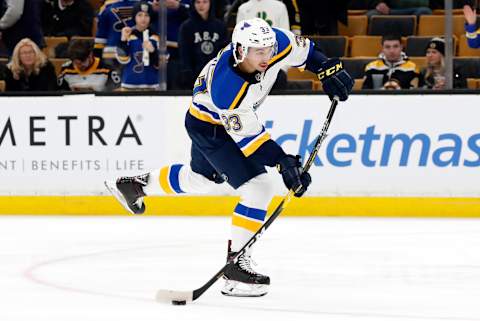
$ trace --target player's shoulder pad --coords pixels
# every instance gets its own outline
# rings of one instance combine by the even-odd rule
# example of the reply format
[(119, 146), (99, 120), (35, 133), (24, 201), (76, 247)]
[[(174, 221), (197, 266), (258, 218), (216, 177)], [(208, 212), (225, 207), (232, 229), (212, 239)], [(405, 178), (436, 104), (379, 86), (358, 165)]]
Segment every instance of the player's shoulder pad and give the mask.
[(277, 62), (280, 60), (285, 58), (292, 50), (292, 41), (288, 36), (285, 31), (279, 28), (272, 28), (276, 35), (276, 38), (278, 46), (277, 53), (271, 60), (270, 65), (273, 63)]
[(223, 52), (219, 58), (212, 77), (211, 86), (211, 97), (213, 102), (217, 108), (225, 110), (229, 109), (229, 110), (237, 108), (241, 103), (247, 94), (249, 83), (234, 71), (231, 64), (232, 50), (230, 49)]

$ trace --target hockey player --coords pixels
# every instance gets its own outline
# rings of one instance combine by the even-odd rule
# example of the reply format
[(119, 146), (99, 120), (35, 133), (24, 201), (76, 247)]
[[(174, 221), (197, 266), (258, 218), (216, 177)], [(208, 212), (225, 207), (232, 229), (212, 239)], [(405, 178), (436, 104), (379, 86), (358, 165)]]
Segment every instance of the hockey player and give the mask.
[[(185, 123), (188, 134), (192, 141), (190, 165), (173, 164), (140, 176), (118, 178), (115, 182), (106, 182), (107, 187), (130, 212), (140, 214), (145, 211), (143, 196), (157, 194), (204, 193), (216, 183), (226, 182), (240, 193), (240, 201), (236, 206), (232, 217), (231, 238), (229, 242), (228, 257), (236, 254), (263, 223), (268, 205), (273, 195), (273, 189), (264, 166), (277, 167), (287, 188), (295, 191), (295, 196), (300, 197), (305, 193), (311, 181), (310, 174), (302, 172), (299, 156), (288, 155), (270, 136), (256, 116), (256, 111), (267, 96), (281, 68), (287, 66), (305, 68), (318, 74), (325, 92), (331, 97), (338, 96), (341, 101), (346, 100), (353, 86), (353, 81), (338, 59), (328, 59), (318, 51), (310, 40), (297, 36), (287, 30), (272, 28), (264, 20), (256, 18), (239, 22), (234, 29), (231, 43), (203, 68), (193, 90), (193, 98), (186, 116)], [(226, 282), (222, 294), (232, 296), (262, 296), (268, 292), (270, 278), (253, 270), (251, 266), (251, 251), (249, 250), (234, 263), (230, 264), (224, 275)]]

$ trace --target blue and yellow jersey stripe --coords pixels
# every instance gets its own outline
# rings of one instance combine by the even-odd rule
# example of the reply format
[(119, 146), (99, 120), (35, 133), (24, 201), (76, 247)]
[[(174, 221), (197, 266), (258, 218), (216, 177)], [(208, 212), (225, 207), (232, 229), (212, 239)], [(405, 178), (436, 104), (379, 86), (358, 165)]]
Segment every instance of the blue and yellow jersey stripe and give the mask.
[(160, 170), (159, 181), (161, 187), (166, 194), (176, 194), (185, 193), (180, 186), (179, 177), (179, 173), (183, 165), (179, 164), (175, 164), (173, 165), (164, 167)]
[(263, 144), (270, 139), (271, 139), (271, 137), (269, 133), (265, 131), (265, 128), (262, 128), (262, 131), (258, 134), (253, 136), (247, 137), (238, 142), (237, 143), (243, 154), (247, 157), (251, 155)]
[(218, 109), (231, 110), (239, 107), (248, 93), (249, 83), (234, 71), (230, 61), (232, 57), (232, 49), (228, 50), (225, 50), (219, 58), (211, 81), (210, 89), (212, 101)]
[(258, 209), (245, 206), (240, 203), (236, 206), (232, 219), (232, 225), (237, 227), (242, 228), (254, 233), (258, 231), (258, 230), (262, 225), (264, 219), (266, 215), (266, 210)]
[(193, 96), (194, 96), (201, 93), (206, 93), (207, 91), (207, 84), (205, 80), (205, 77), (199, 77), (196, 82), (194, 86), (193, 92)]
[(232, 110), (238, 107), (241, 103), (243, 99), (246, 95), (249, 84), (247, 81), (245, 81), (239, 91), (235, 97), (235, 98), (231, 104), (228, 109), (231, 110)]
[(270, 68), (276, 64), (277, 63), (284, 59), (291, 53), (293, 48), (289, 38), (288, 37), (284, 32), (276, 28), (273, 28), (274, 32), (275, 32), (278, 45), (278, 53), (269, 60), (269, 64), (268, 68)]
[(210, 110), (204, 106), (200, 104), (193, 102), (192, 102), (189, 109), (189, 113), (196, 118), (202, 121), (210, 123), (216, 125), (221, 125), (221, 123), (220, 118), (218, 114)]

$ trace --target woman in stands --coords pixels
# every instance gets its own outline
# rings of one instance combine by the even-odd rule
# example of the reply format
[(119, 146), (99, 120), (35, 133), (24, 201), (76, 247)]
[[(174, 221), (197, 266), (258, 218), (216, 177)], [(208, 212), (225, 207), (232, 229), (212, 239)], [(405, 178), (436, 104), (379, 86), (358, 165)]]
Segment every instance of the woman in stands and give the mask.
[[(444, 89), (446, 84), (444, 55), (445, 51), (445, 40), (442, 38), (436, 37), (431, 39), (426, 48), (426, 54), (427, 66), (421, 70), (419, 80), (419, 88), (439, 90)], [(454, 88), (466, 88), (466, 79), (462, 77), (458, 70), (454, 70), (453, 85)]]
[(57, 89), (57, 80), (54, 67), (45, 55), (33, 41), (27, 38), (23, 38), (15, 47), (11, 59), (7, 66), (5, 78), (6, 86), (6, 91), (53, 91)]

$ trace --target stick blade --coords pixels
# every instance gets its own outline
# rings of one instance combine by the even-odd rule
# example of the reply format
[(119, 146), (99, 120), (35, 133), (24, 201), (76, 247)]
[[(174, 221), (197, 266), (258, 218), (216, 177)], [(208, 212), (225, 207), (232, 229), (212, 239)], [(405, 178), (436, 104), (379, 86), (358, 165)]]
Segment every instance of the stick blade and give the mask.
[(193, 291), (178, 291), (162, 289), (157, 291), (156, 296), (156, 300), (157, 302), (170, 303), (173, 301), (181, 301), (192, 302), (193, 300)]

